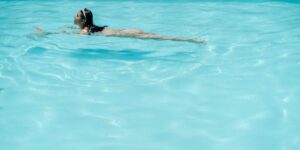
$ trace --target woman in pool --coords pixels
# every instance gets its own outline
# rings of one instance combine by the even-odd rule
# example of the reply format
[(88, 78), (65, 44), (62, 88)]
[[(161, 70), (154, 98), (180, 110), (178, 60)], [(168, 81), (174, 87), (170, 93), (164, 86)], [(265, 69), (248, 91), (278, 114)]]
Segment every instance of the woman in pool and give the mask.
[(149, 39), (164, 40), (183, 41), (193, 42), (198, 43), (202, 43), (206, 41), (199, 39), (185, 38), (181, 38), (169, 36), (162, 36), (155, 34), (151, 33), (147, 33), (141, 30), (133, 29), (115, 29), (107, 28), (107, 26), (96, 26), (93, 22), (93, 16), (92, 12), (89, 9), (85, 8), (82, 10), (78, 11), (76, 15), (74, 17), (74, 24), (79, 25), (77, 26), (81, 29), (80, 34), (86, 34), (99, 33), (105, 36), (109, 36), (126, 37), (136, 38), (143, 39)]

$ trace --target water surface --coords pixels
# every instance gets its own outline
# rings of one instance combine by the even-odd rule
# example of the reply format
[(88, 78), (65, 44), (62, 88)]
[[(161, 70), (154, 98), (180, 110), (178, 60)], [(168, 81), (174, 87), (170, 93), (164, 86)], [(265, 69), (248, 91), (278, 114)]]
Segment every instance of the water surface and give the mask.
[[(118, 150), (122, 149), (135, 150), (200, 150), (295, 150), (300, 148), (300, 110), (300, 51), (300, 4), (296, 1), (250, 1), (246, 2), (234, 1), (144, 1), (66, 1), (1, 1), (0, 29), (0, 147), (4, 150), (28, 149), (33, 150), (49, 149), (64, 150)], [(197, 44), (182, 42), (145, 40), (97, 36), (83, 36), (72, 34), (58, 34), (41, 37), (33, 35), (35, 32), (32, 26), (39, 25), (52, 32), (66, 30), (63, 26), (72, 24), (75, 13), (83, 7), (90, 8), (94, 13), (95, 23), (99, 25), (108, 25), (113, 28), (135, 28), (163, 35), (171, 35), (181, 37), (205, 38), (208, 42), (204, 44)]]

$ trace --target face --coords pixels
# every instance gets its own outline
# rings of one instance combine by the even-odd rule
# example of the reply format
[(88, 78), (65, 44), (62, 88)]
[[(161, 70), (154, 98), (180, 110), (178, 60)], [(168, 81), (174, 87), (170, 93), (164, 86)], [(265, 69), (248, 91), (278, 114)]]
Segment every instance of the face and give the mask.
[(81, 11), (79, 11), (74, 17), (74, 24), (78, 25), (81, 29), (83, 26), (84, 19), (83, 19), (79, 16), (81, 16)]

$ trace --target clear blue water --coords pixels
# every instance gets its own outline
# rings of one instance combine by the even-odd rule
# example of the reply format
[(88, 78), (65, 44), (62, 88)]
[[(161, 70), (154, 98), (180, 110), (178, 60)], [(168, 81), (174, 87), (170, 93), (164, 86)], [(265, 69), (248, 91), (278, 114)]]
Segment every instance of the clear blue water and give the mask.
[[(201, 1), (146, 1), (4, 1), (0, 3), (0, 150), (7, 150), (135, 150), (295, 150), (300, 149), (300, 34), (300, 3), (293, 1)], [(83, 36), (72, 34), (59, 34), (40, 37), (32, 34), (36, 32), (31, 26), (38, 25), (42, 26), (48, 31), (61, 31), (65, 25), (72, 25), (74, 14), (83, 7), (90, 8), (94, 13), (96, 25), (108, 25), (114, 28), (136, 28), (163, 35), (203, 38), (209, 41), (205, 44), (197, 44), (181, 42), (146, 40), (97, 36)]]

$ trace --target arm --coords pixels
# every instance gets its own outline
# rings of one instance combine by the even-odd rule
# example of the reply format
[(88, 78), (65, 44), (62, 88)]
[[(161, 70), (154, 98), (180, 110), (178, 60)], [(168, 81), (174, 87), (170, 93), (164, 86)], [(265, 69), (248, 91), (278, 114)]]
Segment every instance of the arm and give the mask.
[(66, 34), (78, 34), (78, 32), (68, 32), (64, 30), (60, 32), (48, 32), (44, 31), (43, 27), (39, 26), (33, 26), (34, 30), (35, 28), (37, 32), (36, 31), (35, 35), (42, 36), (53, 34), (63, 34), (61, 33)]
[(81, 29), (77, 26), (67, 25), (63, 26), (66, 28), (73, 29)]

